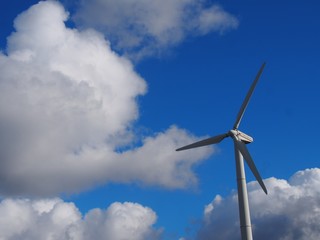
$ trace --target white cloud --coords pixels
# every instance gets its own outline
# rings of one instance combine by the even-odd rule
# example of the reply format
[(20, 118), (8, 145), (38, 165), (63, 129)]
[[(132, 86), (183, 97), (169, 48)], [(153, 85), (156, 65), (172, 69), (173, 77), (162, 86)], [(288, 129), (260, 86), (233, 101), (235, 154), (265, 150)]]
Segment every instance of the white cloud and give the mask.
[(43, 199), (39, 200), (19, 199), (5, 199), (0, 204), (0, 239), (7, 240), (29, 239), (38, 240), (46, 239), (59, 240), (73, 240), (106, 239), (121, 240), (125, 239), (140, 240), (148, 239), (156, 240), (161, 236), (161, 230), (153, 228), (152, 225), (156, 222), (157, 216), (150, 208), (142, 206), (139, 204), (127, 202), (123, 203), (114, 203), (105, 210), (101, 209), (95, 209), (91, 210), (83, 217), (76, 206), (72, 203), (65, 202), (60, 199)]
[[(320, 232), (320, 228), (319, 224), (320, 220), (320, 168), (308, 169), (295, 173), (288, 181), (280, 179), (272, 178), (266, 179), (265, 182), (268, 189), (268, 195), (265, 195), (257, 182), (252, 182), (248, 184), (248, 190), (251, 214), (251, 218), (253, 226), (253, 237), (257, 239), (275, 239), (290, 240), (288, 239), (302, 240), (306, 239), (311, 240), (315, 240), (319, 238)], [(237, 194), (234, 191), (231, 195), (224, 199), (218, 196), (205, 208), (203, 225), (198, 235), (198, 240), (211, 239), (240, 239), (240, 232), (238, 216)]]
[(223, 32), (226, 30), (238, 27), (238, 20), (232, 15), (224, 10), (221, 6), (217, 5), (205, 6), (208, 5), (206, 1), (188, 0), (137, 0), (133, 1), (129, 0), (120, 0), (116, 1), (108, 0), (85, 0), (79, 2), (79, 8), (74, 17), (77, 24), (84, 27), (92, 27), (100, 29), (116, 46), (132, 56), (139, 57), (152, 54), (159, 52), (163, 49), (175, 45), (184, 40), (187, 36), (204, 35), (210, 32)]
[(146, 83), (135, 71), (130, 61), (118, 55), (110, 49), (109, 43), (97, 32), (92, 30), (80, 31), (66, 27), (64, 23), (69, 15), (57, 1), (48, 1), (38, 3), (17, 17), (15, 24), (16, 31), (9, 36), (7, 54), (0, 53), (0, 157), (1, 161), (0, 178), (0, 195), (51, 195), (63, 192), (73, 192), (80, 191), (95, 184), (103, 184), (111, 181), (124, 182), (137, 182), (148, 185), (155, 185), (172, 188), (182, 188), (196, 183), (196, 179), (191, 170), (193, 165), (209, 156), (213, 149), (205, 148), (187, 153), (176, 153), (174, 149), (196, 139), (186, 132), (174, 126), (162, 133), (158, 133), (143, 140), (143, 145), (123, 152), (116, 151), (127, 144), (131, 144), (136, 137), (130, 129), (139, 114), (136, 98), (146, 93)]
[[(161, 239), (163, 230), (153, 227), (157, 219), (156, 213), (151, 209), (136, 203), (127, 202), (123, 203), (115, 202), (106, 209), (93, 209), (83, 216), (73, 203), (65, 202), (59, 198), (34, 200), (26, 199), (12, 199), (8, 198), (0, 201), (0, 239), (8, 240), (25, 239), (53, 239), (66, 240), (109, 239), (120, 240), (124, 239), (141, 240), (147, 239), (152, 240)], [(274, 178), (265, 179), (269, 192), (267, 196), (262, 192), (257, 182), (248, 183), (248, 190), (250, 202), (254, 237), (258, 239), (281, 239), (286, 240), (293, 239), (302, 240), (306, 239), (317, 240), (320, 233), (319, 223), (320, 217), (320, 192), (319, 188), (320, 180), (320, 168), (314, 168), (297, 172), (288, 181)], [(237, 199), (236, 193), (234, 191), (230, 196), (223, 198), (217, 195), (213, 201), (205, 207), (203, 225), (196, 239), (202, 240), (207, 239), (240, 239)]]
[(156, 215), (150, 208), (144, 207), (138, 204), (134, 203), (124, 202), (126, 203), (113, 203), (105, 212), (99, 209), (92, 210), (86, 215), (85, 220), (87, 224), (86, 229), (90, 232), (90, 236), (86, 239), (130, 239), (134, 240), (147, 239), (157, 239), (160, 235), (161, 231), (159, 230), (157, 231), (150, 227), (156, 222)]

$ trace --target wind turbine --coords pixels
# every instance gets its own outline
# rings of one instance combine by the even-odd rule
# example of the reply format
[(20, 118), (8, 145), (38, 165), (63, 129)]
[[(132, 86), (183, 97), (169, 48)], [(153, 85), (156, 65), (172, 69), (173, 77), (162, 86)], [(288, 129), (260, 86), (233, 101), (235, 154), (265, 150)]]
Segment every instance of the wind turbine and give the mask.
[(253, 138), (250, 136), (238, 130), (240, 123), (248, 104), (252, 94), (260, 77), (265, 66), (265, 63), (263, 63), (244, 100), (242, 104), (232, 129), (226, 133), (205, 139), (177, 149), (175, 150), (178, 151), (185, 150), (218, 143), (229, 136), (233, 139), (234, 145), (236, 165), (237, 184), (238, 190), (238, 198), (239, 210), (240, 222), (241, 236), (242, 240), (252, 240), (252, 232), (248, 199), (244, 167), (243, 159), (245, 159), (250, 169), (263, 190), (267, 195), (267, 190), (250, 154), (246, 146), (246, 144), (253, 142)]

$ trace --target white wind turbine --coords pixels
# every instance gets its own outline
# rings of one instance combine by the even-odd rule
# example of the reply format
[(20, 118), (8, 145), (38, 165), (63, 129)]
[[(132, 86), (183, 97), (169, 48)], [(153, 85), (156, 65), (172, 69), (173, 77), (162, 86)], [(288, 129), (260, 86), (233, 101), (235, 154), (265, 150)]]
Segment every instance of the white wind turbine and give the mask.
[(239, 125), (243, 116), (249, 101), (252, 94), (265, 66), (265, 63), (263, 63), (243, 102), (234, 124), (233, 129), (223, 134), (219, 135), (200, 141), (191, 144), (180, 148), (175, 151), (179, 151), (203, 146), (214, 144), (221, 142), (225, 138), (230, 137), (234, 140), (234, 145), (236, 165), (236, 169), (238, 192), (239, 213), (240, 217), (240, 224), (241, 234), (242, 240), (252, 240), (252, 232), (248, 199), (244, 167), (243, 158), (245, 159), (249, 167), (265, 193), (267, 194), (267, 190), (259, 173), (247, 148), (246, 145), (252, 142), (253, 138), (246, 134), (238, 130)]

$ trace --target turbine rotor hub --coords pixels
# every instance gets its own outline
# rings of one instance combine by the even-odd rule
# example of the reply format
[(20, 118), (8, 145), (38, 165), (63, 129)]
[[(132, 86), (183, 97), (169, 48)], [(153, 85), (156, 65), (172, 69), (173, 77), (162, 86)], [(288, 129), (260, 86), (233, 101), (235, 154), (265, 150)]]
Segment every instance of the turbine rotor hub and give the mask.
[(229, 131), (229, 135), (232, 137), (235, 137), (240, 140), (247, 144), (251, 143), (252, 141), (253, 143), (253, 138), (250, 136), (244, 133), (237, 129), (233, 129)]

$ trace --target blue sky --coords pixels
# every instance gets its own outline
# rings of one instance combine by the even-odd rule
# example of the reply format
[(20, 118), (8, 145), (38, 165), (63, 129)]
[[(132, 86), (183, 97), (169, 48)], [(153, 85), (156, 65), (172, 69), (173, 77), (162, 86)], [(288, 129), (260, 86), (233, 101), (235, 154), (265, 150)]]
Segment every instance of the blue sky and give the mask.
[[(178, 158), (174, 149), (200, 138), (219, 134), (231, 129), (243, 99), (261, 64), (267, 63), (239, 129), (255, 138), (248, 147), (262, 176), (271, 190), (270, 196), (256, 195), (256, 184), (252, 183), (249, 196), (253, 203), (253, 224), (257, 224), (256, 236), (263, 236), (260, 227), (267, 217), (256, 217), (256, 202), (273, 212), (269, 203), (276, 200), (284, 203), (280, 211), (283, 217), (294, 218), (285, 207), (286, 198), (276, 196), (280, 188), (284, 195), (297, 194), (298, 189), (311, 189), (314, 193), (308, 194), (310, 202), (317, 203), (320, 193), (314, 189), (320, 181), (317, 135), (320, 118), (319, 106), (320, 52), (320, 6), (318, 2), (279, 1), (263, 2), (203, 1), (201, 5), (195, 5), (201, 1), (167, 2), (169, 8), (162, 11), (145, 1), (137, 1), (139, 7), (146, 11), (136, 15), (128, 1), (109, 1), (99, 9), (95, 0), (79, 2), (67, 0), (33, 11), (27, 10), (39, 1), (13, 1), (0, 7), (0, 27), (1, 71), (7, 70), (0, 79), (2, 86), (1, 111), (6, 113), (13, 108), (16, 118), (27, 118), (31, 127), (40, 124), (44, 132), (40, 148), (37, 134), (13, 129), (26, 126), (19, 122), (7, 129), (6, 114), (1, 114), (2, 144), (10, 136), (19, 143), (25, 143), (21, 133), (33, 139), (26, 154), (30, 157), (25, 159), (9, 151), (0, 156), (6, 169), (1, 172), (1, 179), (8, 179), (1, 185), (2, 211), (8, 207), (8, 199), (18, 206), (18, 198), (36, 202), (44, 199), (52, 205), (74, 203), (72, 210), (89, 219), (87, 214), (96, 208), (101, 209), (107, 220), (115, 201), (128, 207), (127, 212), (136, 207), (137, 211), (149, 209), (143, 216), (148, 217), (155, 213), (158, 218), (143, 228), (145, 232), (123, 239), (206, 239), (211, 234), (217, 239), (237, 239), (238, 228), (229, 237), (223, 237), (221, 232), (233, 221), (237, 225), (232, 206), (236, 187), (233, 145), (229, 139), (214, 147), (186, 153)], [(54, 50), (48, 42), (57, 36), (50, 31), (50, 24), (42, 28), (41, 23), (51, 23), (63, 10), (70, 13), (65, 27), (79, 32), (73, 39), (82, 39), (74, 42), (66, 37), (68, 44)], [(81, 109), (86, 117), (79, 119), (77, 114), (66, 116), (50, 104), (48, 96), (62, 96), (61, 104), (90, 105), (91, 89), (106, 106), (93, 114), (88, 108)], [(293, 239), (314, 239), (320, 228), (316, 224), (315, 231), (298, 238), (288, 220), (287, 231), (266, 239), (289, 236)], [(22, 239), (23, 234), (29, 234), (36, 223), (18, 232), (8, 232), (3, 239)], [(105, 86), (98, 68), (97, 72), (90, 72), (90, 58), (95, 66), (103, 66), (109, 86)], [(301, 211), (317, 222), (320, 218), (313, 209), (303, 206)], [(19, 22), (19, 31), (13, 28), (13, 20), (24, 11), (30, 13)], [(38, 36), (45, 30), (43, 47), (41, 37), (32, 43), (25, 44), (26, 36)], [(85, 82), (90, 88), (81, 88), (82, 75), (99, 78)], [(46, 87), (46, 78), (62, 83), (56, 88)], [(39, 69), (44, 85), (34, 82), (35, 69)], [(77, 53), (76, 57), (51, 56), (61, 50), (67, 55)], [(72, 156), (85, 164), (83, 168), (74, 166)], [(52, 146), (61, 151), (60, 155), (49, 156)], [(222, 205), (212, 201), (217, 195), (223, 196)], [(247, 168), (247, 182), (255, 181), (254, 177)], [(120, 161), (120, 165), (105, 164), (103, 160)], [(71, 80), (78, 83), (68, 90), (69, 85), (62, 85)], [(20, 96), (25, 105), (19, 110), (20, 103), (14, 96)], [(18, 79), (15, 87), (7, 87), (12, 79)], [(161, 166), (166, 157), (176, 163), (164, 163), (168, 168)], [(148, 15), (149, 11), (160, 14), (159, 19)], [(43, 227), (44, 236), (54, 225)], [(289, 187), (282, 188), (282, 180), (288, 180)], [(105, 51), (110, 61), (102, 64)], [(205, 206), (213, 206), (212, 210), (204, 214)], [(114, 229), (115, 233), (108, 238), (121, 239)], [(48, 128), (52, 128), (57, 133), (53, 138)], [(102, 44), (105, 40), (111, 41), (109, 48)], [(100, 47), (101, 55), (95, 52), (95, 45)], [(43, 114), (42, 101), (49, 115)], [(29, 74), (31, 81), (20, 80)], [(110, 113), (108, 104), (116, 109)], [(221, 230), (217, 230), (220, 215)], [(191, 6), (196, 10), (183, 11)], [(199, 16), (207, 16), (201, 23)], [(211, 233), (206, 226), (214, 226)], [(39, 27), (39, 32), (28, 30)], [(104, 129), (103, 115), (107, 118)], [(17, 145), (13, 152), (21, 151)], [(137, 204), (126, 206), (124, 202)], [(22, 163), (17, 171), (14, 167)], [(52, 11), (59, 8), (59, 14)], [(33, 102), (33, 94), (38, 94)], [(67, 155), (72, 150), (74, 156)], [(97, 170), (93, 165), (96, 160)], [(64, 163), (67, 169), (64, 174)], [(83, 50), (88, 45), (88, 51)]]

